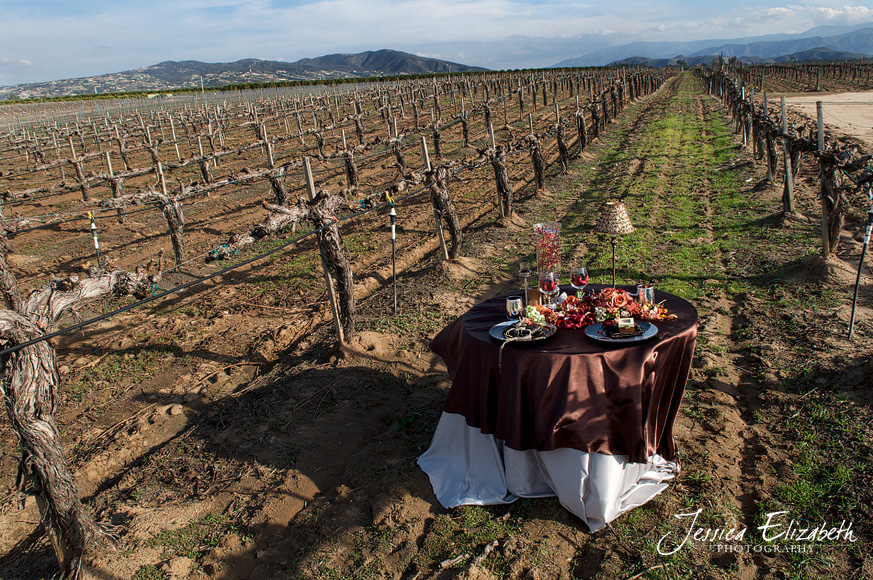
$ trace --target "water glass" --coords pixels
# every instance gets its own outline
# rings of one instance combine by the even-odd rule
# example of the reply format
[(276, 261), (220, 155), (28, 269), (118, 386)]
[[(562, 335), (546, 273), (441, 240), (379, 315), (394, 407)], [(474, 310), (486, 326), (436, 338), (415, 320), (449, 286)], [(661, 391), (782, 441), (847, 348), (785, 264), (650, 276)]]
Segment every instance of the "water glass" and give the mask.
[(509, 320), (520, 320), (524, 309), (524, 303), (521, 296), (509, 296), (506, 300), (506, 309)]
[(654, 291), (655, 291), (654, 286), (650, 285), (637, 285), (637, 302), (641, 304), (655, 304)]

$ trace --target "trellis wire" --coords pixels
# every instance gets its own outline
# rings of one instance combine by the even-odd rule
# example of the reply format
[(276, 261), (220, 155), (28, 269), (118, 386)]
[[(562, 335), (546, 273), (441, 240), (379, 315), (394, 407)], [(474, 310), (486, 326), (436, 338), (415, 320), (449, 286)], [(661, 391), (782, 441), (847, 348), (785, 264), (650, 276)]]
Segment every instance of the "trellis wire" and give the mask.
[(266, 252), (223, 269), (138, 301), (107, 313), (102, 314), (88, 320), (77, 323), (65, 328), (19, 344), (0, 351), (0, 356), (7, 355), (27, 347), (85, 327), (111, 317), (128, 311), (172, 294), (178, 293), (192, 286), (222, 275), (241, 267), (247, 265), (274, 254), (311, 236), (333, 225), (329, 224), (314, 230)]

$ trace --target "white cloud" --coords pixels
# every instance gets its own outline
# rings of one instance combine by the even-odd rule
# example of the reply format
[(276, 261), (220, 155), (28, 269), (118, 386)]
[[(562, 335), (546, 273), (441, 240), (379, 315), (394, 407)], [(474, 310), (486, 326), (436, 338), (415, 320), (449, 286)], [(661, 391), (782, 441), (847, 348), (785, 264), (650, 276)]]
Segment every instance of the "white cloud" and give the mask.
[(4, 64), (19, 65), (29, 66), (33, 64), (29, 59), (11, 59), (4, 57), (0, 57), (0, 63)]
[[(289, 61), (331, 53), (394, 48), (476, 65), (512, 68), (546, 65), (608, 46), (640, 40), (690, 40), (706, 38), (732, 38), (780, 32), (800, 32), (821, 24), (849, 24), (873, 20), (873, 8), (820, 0), (814, 5), (757, 0), (748, 6), (690, 0), (611, 0), (605, 3), (569, 0), (152, 0), (146, 3), (84, 0), (71, 4), (45, 0), (4, 0), (3, 33), (0, 38), (4, 79), (16, 76), (19, 82), (93, 75), (143, 67), (165, 60), (195, 59), (210, 62), (226, 62), (248, 57)], [(33, 66), (16, 65), (14, 74), (9, 68), (26, 58)]]

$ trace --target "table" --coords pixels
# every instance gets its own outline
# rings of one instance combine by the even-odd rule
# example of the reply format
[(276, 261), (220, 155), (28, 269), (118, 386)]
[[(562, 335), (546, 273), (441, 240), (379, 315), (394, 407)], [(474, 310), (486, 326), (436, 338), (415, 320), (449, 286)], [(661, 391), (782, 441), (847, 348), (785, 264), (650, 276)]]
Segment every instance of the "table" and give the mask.
[[(506, 320), (504, 295), (484, 301), (444, 328), (430, 343), (430, 348), (445, 360), (453, 383), (430, 447), (417, 461), (428, 476), (442, 506), (506, 504), (523, 497), (557, 496), (562, 504), (595, 531), (625, 511), (642, 504), (661, 492), (679, 471), (672, 431), (687, 380), (697, 336), (697, 311), (688, 301), (658, 290), (654, 298), (676, 315), (678, 319), (655, 322), (659, 335), (647, 341), (623, 346), (605, 345), (587, 338), (582, 329), (560, 329), (554, 337), (538, 343), (506, 345), (498, 368), (499, 342), (487, 333), (493, 325)], [(605, 286), (589, 285), (589, 289), (598, 291)]]

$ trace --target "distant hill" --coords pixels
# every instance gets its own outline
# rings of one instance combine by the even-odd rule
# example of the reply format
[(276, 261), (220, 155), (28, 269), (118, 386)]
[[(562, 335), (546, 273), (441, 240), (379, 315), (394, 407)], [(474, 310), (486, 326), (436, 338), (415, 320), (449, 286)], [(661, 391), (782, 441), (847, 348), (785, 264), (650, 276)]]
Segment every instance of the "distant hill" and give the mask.
[(794, 61), (801, 62), (818, 62), (841, 61), (866, 59), (873, 60), (873, 55), (869, 54), (850, 52), (837, 51), (824, 47), (819, 47), (770, 59), (778, 63)]
[(452, 73), (478, 71), (483, 71), (487, 69), (430, 58), (422, 57), (403, 52), (383, 49), (375, 52), (369, 51), (357, 54), (333, 54), (310, 59), (303, 59), (296, 62), (295, 66), (306, 67), (315, 70), (340, 70), (348, 72), (377, 71), (382, 74), (411, 74)]
[[(741, 56), (736, 59), (746, 64), (799, 62), (826, 62), (868, 59), (873, 60), (873, 56), (866, 54), (835, 51), (824, 47), (818, 47), (812, 49), (773, 58), (765, 58), (757, 56)], [(679, 55), (671, 58), (654, 59), (643, 57), (632, 57), (613, 62), (608, 66), (646, 66), (654, 68), (661, 68), (667, 66), (673, 66), (683, 63), (690, 66), (705, 65), (715, 61), (721, 56), (717, 54), (706, 54), (708, 55), (690, 56)], [(725, 59), (732, 58), (726, 55), (722, 55)]]
[(219, 87), (235, 84), (345, 78), (391, 76), (409, 74), (455, 73), (487, 70), (482, 68), (436, 59), (422, 57), (399, 51), (385, 49), (355, 54), (335, 54), (289, 62), (244, 59), (228, 63), (206, 63), (198, 61), (168, 61), (143, 68), (91, 77), (0, 87), (0, 100), (15, 98), (35, 98), (115, 92), (152, 91), (181, 88)]
[(746, 43), (742, 44), (727, 44), (707, 47), (695, 53), (690, 54), (691, 57), (712, 54), (722, 54), (726, 57), (748, 57), (775, 58), (787, 55), (791, 55), (821, 48), (825, 48), (840, 52), (869, 54), (873, 53), (873, 27), (869, 27), (834, 36), (818, 36), (785, 40)]
[(157, 79), (167, 82), (179, 82), (189, 79), (192, 75), (204, 76), (204, 84), (209, 80), (211, 86), (230, 76), (238, 76), (265, 74), (300, 78), (294, 80), (307, 80), (314, 77), (326, 78), (441, 73), (451, 73), (486, 70), (481, 68), (435, 59), (422, 57), (398, 51), (385, 49), (354, 54), (334, 54), (304, 59), (291, 63), (280, 61), (267, 61), (255, 59), (245, 59), (229, 63), (205, 63), (197, 61), (169, 61), (122, 74), (144, 72)]
[(636, 42), (603, 49), (559, 62), (553, 67), (599, 66), (639, 57), (660, 61), (674, 58), (678, 55), (685, 55), (684, 61), (691, 63), (698, 57), (705, 58), (721, 54), (726, 58), (773, 59), (787, 57), (822, 48), (844, 53), (873, 54), (873, 22), (850, 27), (820, 26), (800, 34), (778, 34), (727, 40), (708, 40), (664, 42)]

